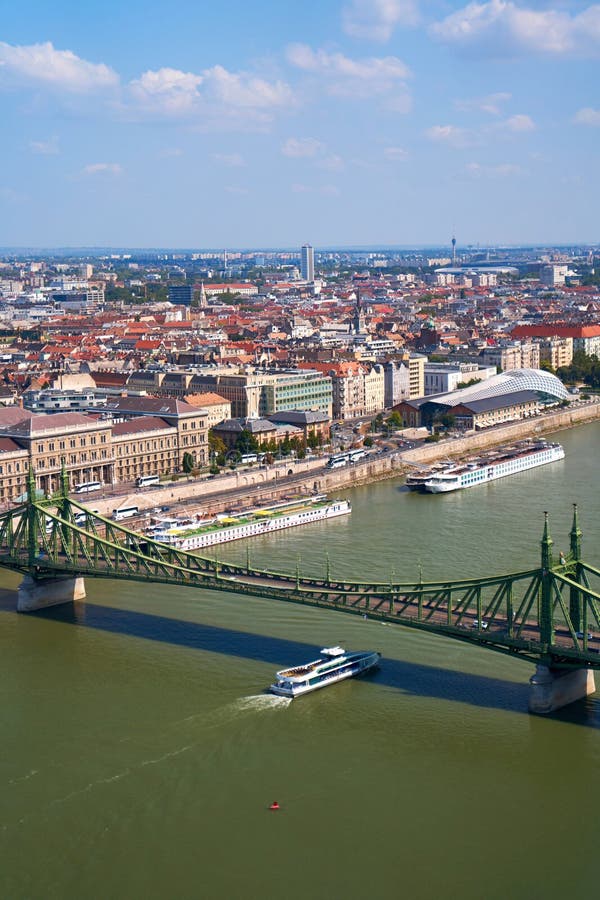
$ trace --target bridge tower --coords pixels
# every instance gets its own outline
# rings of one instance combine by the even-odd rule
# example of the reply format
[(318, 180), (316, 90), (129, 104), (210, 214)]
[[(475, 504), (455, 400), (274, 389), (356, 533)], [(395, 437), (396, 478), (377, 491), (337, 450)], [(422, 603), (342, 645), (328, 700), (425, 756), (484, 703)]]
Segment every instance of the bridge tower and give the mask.
[[(547, 651), (554, 640), (554, 625), (553, 616), (555, 583), (553, 573), (552, 539), (549, 532), (548, 513), (545, 512), (544, 529), (541, 544), (541, 577), (539, 618), (540, 638), (544, 654), (536, 667), (536, 671), (530, 680), (529, 711), (538, 714), (548, 714), (587, 696), (595, 691), (595, 682), (593, 670), (587, 668), (571, 669), (561, 669), (551, 666)], [(576, 506), (570, 535), (571, 552), (575, 560), (579, 576), (581, 572), (580, 562), (581, 534), (578, 526)], [(574, 618), (578, 623), (581, 619), (580, 592), (577, 588), (571, 588), (569, 616), (576, 632), (580, 633), (580, 627), (575, 628)]]
[(552, 574), (553, 558), (552, 551), (553, 541), (549, 532), (548, 513), (544, 512), (544, 529), (541, 544), (541, 578), (540, 633), (541, 643), (548, 646), (552, 644), (554, 635), (553, 618), (553, 600), (552, 596), (553, 584)]
[[(39, 543), (40, 511), (37, 505), (35, 471), (30, 465), (27, 481), (27, 507), (28, 571), (18, 588), (17, 611), (22, 612), (30, 612), (49, 607), (84, 599), (86, 595), (84, 577), (74, 576), (39, 577), (39, 564), (40, 548)], [(69, 486), (64, 459), (61, 474), (61, 497), (58, 504), (62, 518), (68, 518), (69, 501), (68, 490)]]
[[(581, 543), (582, 533), (579, 527), (578, 520), (578, 513), (577, 504), (573, 503), (573, 520), (570, 535), (570, 550), (571, 556), (574, 566), (574, 580), (580, 583), (582, 575), (581, 556)], [(569, 610), (570, 618), (573, 629), (576, 633), (582, 631), (582, 616), (581, 593), (577, 587), (570, 586), (570, 608)]]

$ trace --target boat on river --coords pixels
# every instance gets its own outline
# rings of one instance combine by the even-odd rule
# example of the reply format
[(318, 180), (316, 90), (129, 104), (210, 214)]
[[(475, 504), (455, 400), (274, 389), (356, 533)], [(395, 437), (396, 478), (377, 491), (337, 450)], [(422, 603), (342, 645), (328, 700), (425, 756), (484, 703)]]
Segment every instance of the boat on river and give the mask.
[(329, 500), (322, 493), (309, 498), (299, 498), (259, 509), (254, 509), (230, 515), (218, 515), (212, 519), (162, 520), (145, 530), (146, 535), (152, 539), (185, 551), (189, 551), (213, 546), (243, 538), (268, 534), (275, 531), (347, 515), (351, 512), (351, 502), (341, 499)]
[(551, 443), (544, 440), (521, 441), (511, 446), (497, 449), (465, 463), (448, 467), (434, 474), (424, 483), (424, 491), (431, 493), (444, 493), (472, 487), (543, 465), (564, 459), (565, 454), (562, 446), (557, 443)]
[(408, 489), (412, 491), (425, 492), (425, 484), (437, 473), (450, 467), (453, 463), (447, 460), (442, 462), (437, 463), (429, 467), (418, 468), (414, 471), (406, 475), (405, 480), (405, 484)]
[(270, 692), (293, 699), (302, 695), (352, 677), (365, 673), (378, 665), (381, 657), (378, 651), (359, 651), (347, 652), (342, 647), (337, 646), (329, 648), (322, 648), (319, 659), (300, 665), (276, 672), (276, 682), (269, 687)]

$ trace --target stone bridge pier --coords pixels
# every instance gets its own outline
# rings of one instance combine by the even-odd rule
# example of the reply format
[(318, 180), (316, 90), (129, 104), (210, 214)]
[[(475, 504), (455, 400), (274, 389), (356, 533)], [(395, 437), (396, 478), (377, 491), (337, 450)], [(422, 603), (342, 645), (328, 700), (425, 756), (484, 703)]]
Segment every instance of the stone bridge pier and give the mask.
[(535, 674), (530, 678), (529, 709), (530, 713), (545, 715), (556, 711), (595, 692), (595, 681), (593, 669), (581, 668), (570, 670), (553, 669), (538, 663)]
[(56, 577), (36, 579), (26, 574), (18, 588), (17, 611), (22, 612), (31, 612), (62, 604), (85, 599), (86, 595), (84, 577)]

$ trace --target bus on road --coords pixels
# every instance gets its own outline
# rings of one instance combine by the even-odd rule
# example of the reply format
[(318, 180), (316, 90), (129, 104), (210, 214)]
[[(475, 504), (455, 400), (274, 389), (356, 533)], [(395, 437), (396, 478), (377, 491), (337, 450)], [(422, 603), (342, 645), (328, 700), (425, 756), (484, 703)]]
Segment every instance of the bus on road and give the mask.
[(75, 485), (75, 493), (78, 494), (87, 493), (100, 490), (104, 485), (104, 483), (100, 481), (90, 481), (81, 483)]
[(136, 516), (139, 514), (139, 507), (131, 505), (133, 506), (122, 507), (113, 511), (112, 517), (114, 521), (120, 521), (120, 520)]
[(160, 484), (160, 477), (157, 475), (149, 475), (145, 476), (139, 476), (136, 480), (136, 487), (140, 488), (148, 486), (156, 486)]

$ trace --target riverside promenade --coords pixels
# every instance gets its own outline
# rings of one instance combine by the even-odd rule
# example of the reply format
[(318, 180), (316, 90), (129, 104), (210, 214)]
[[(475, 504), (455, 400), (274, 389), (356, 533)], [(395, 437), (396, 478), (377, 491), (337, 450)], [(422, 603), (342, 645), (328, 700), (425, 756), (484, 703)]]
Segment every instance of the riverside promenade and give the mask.
[(177, 505), (184, 503), (188, 511), (197, 504), (208, 514), (224, 509), (272, 502), (287, 494), (320, 492), (329, 493), (347, 487), (400, 476), (417, 465), (426, 465), (439, 459), (458, 458), (474, 451), (530, 437), (538, 437), (600, 419), (600, 398), (575, 406), (546, 413), (537, 417), (495, 427), (458, 438), (443, 439), (435, 443), (426, 443), (410, 450), (395, 450), (370, 454), (365, 460), (352, 466), (331, 470), (326, 467), (326, 457), (278, 463), (266, 468), (254, 467), (213, 476), (167, 483), (159, 489), (149, 488), (106, 497), (87, 495), (77, 498), (103, 515), (110, 515), (114, 509), (135, 504), (141, 512), (157, 507), (170, 507), (175, 513)]

